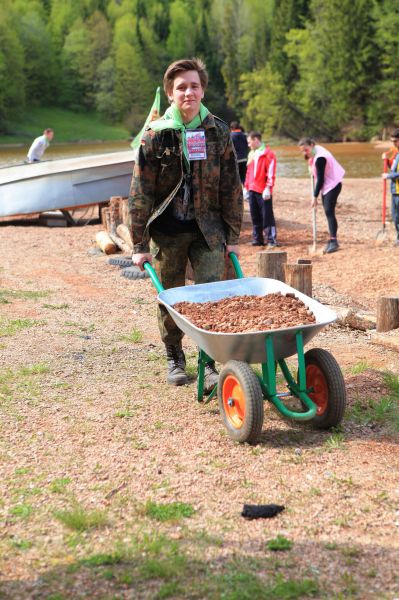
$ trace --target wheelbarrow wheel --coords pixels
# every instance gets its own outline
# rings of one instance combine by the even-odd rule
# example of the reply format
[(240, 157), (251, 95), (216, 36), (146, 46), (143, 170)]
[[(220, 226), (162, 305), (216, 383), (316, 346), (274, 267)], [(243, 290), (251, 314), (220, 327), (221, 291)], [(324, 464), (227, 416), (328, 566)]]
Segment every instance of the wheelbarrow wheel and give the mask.
[(339, 365), (333, 355), (324, 349), (318, 348), (313, 348), (305, 353), (306, 384), (308, 389), (313, 387), (313, 391), (309, 392), (309, 397), (317, 406), (317, 411), (315, 417), (310, 421), (317, 429), (327, 429), (338, 425), (342, 420), (344, 414), (346, 403), (346, 391), (344, 379)]
[(262, 389), (256, 375), (247, 363), (231, 360), (224, 366), (219, 375), (218, 394), (219, 406), (223, 421), (231, 438), (241, 443), (247, 442), (253, 445), (257, 442), (261, 433), (264, 419), (264, 406)]

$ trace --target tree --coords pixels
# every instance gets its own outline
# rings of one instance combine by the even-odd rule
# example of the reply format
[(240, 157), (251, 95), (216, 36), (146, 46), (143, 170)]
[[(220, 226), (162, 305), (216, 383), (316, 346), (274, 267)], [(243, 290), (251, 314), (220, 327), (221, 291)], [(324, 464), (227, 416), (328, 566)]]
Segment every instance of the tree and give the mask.
[(281, 128), (281, 103), (284, 96), (284, 86), (281, 76), (277, 73), (273, 72), (268, 62), (263, 68), (241, 76), (239, 89), (245, 105), (242, 122), (247, 129), (253, 129), (258, 130), (267, 136), (269, 136), (277, 130)]
[(375, 82), (373, 86), (368, 115), (370, 123), (370, 132), (373, 136), (382, 128), (398, 126), (399, 122), (399, 104), (397, 100), (397, 83), (399, 79), (399, 40), (398, 36), (399, 20), (399, 14), (392, 2), (384, 0), (375, 6), (374, 14), (376, 30), (375, 38), (377, 49), (376, 54), (378, 62), (374, 71)]
[(167, 51), (171, 60), (176, 60), (183, 57), (190, 57), (194, 54), (195, 48), (195, 22), (192, 13), (186, 3), (182, 0), (175, 0), (170, 7), (170, 24), (169, 33), (166, 44)]
[(312, 0), (311, 5), (312, 21), (308, 21), (304, 30), (292, 29), (287, 35), (287, 43), (284, 49), (297, 70), (299, 78), (287, 98), (305, 114), (309, 116), (316, 130), (321, 130), (317, 123), (322, 123), (325, 134), (333, 139), (340, 139), (344, 130), (348, 136), (357, 127), (356, 136), (364, 121), (364, 108), (369, 88), (372, 84), (373, 46), (373, 24), (369, 16), (374, 0), (331, 0), (327, 3), (322, 0)]
[(122, 42), (115, 50), (115, 87), (114, 92), (117, 112), (119, 117), (123, 118), (129, 115), (128, 123), (132, 130), (139, 130), (145, 119), (154, 89), (153, 85), (144, 66), (144, 62), (139, 49), (130, 45), (126, 42)]
[(13, 22), (16, 17), (9, 2), (6, 1), (0, 8), (0, 132), (7, 132), (11, 119), (19, 116), (25, 107), (25, 77), (23, 69), (24, 65), (24, 54), (23, 47), (16, 30), (13, 26)]
[(34, 11), (34, 6), (25, 8), (25, 13), (21, 15), (19, 23), (20, 31), (20, 37), (24, 51), (24, 65), (23, 70), (25, 75), (26, 87), (26, 94), (31, 104), (51, 104), (55, 96), (57, 88), (56, 77), (57, 79), (57, 64), (51, 37), (44, 21), (39, 12)]
[(225, 84), (226, 93), (226, 97), (229, 105), (235, 110), (239, 110), (239, 97), (238, 86), (240, 74), (238, 60), (238, 51), (237, 44), (239, 35), (238, 18), (238, 0), (228, 0), (225, 7), (225, 17), (222, 28), (222, 48), (223, 62), (221, 70)]

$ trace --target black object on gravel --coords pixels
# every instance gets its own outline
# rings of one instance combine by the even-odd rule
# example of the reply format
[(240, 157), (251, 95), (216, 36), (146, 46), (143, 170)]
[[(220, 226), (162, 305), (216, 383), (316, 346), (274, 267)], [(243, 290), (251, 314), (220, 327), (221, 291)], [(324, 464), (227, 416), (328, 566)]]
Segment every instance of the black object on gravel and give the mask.
[(112, 257), (108, 259), (108, 263), (112, 265), (116, 265), (122, 267), (129, 267), (133, 265), (132, 259), (129, 257), (125, 256), (122, 256), (118, 257)]
[(133, 280), (138, 279), (142, 279), (150, 277), (147, 271), (142, 271), (136, 266), (129, 266), (131, 267), (124, 268), (121, 273), (122, 275), (123, 276)]
[(252, 505), (244, 504), (241, 516), (248, 519), (267, 518), (271, 518), (283, 511), (285, 507), (281, 505), (272, 504), (262, 505)]

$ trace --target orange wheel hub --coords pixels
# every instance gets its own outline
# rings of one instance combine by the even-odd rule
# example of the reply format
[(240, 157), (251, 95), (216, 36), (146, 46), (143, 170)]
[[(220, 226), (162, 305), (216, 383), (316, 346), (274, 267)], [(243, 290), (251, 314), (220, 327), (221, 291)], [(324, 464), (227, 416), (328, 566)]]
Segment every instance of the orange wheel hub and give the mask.
[(239, 381), (234, 375), (228, 375), (225, 379), (223, 383), (222, 395), (224, 410), (227, 418), (233, 427), (237, 429), (241, 428), (244, 422), (245, 416), (245, 397)]
[(317, 410), (316, 415), (318, 416), (322, 415), (326, 411), (328, 404), (328, 394), (329, 394), (327, 381), (322, 370), (317, 365), (311, 364), (306, 367), (306, 382), (307, 388), (311, 388), (314, 390), (308, 394), (310, 398), (317, 406)]

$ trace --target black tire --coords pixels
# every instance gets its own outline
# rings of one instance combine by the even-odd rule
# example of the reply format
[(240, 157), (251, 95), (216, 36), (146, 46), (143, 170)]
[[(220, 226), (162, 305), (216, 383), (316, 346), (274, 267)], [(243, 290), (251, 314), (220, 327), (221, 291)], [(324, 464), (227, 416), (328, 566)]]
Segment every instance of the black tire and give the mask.
[(108, 263), (112, 265), (114, 265), (122, 267), (129, 267), (133, 265), (132, 259), (126, 256), (122, 256), (120, 257), (112, 257), (108, 259)]
[[(220, 412), (225, 426), (230, 437), (237, 442), (253, 444), (257, 443), (262, 431), (264, 416), (264, 402), (262, 390), (259, 381), (257, 377), (251, 368), (247, 363), (239, 361), (231, 360), (223, 368), (220, 373), (218, 387), (218, 399)], [(240, 392), (241, 398), (236, 398), (229, 396), (233, 392)], [(233, 404), (230, 408), (226, 404), (232, 400)], [(234, 406), (234, 399), (238, 403)]]
[(342, 420), (345, 411), (346, 403), (346, 389), (344, 379), (340, 367), (333, 355), (329, 352), (320, 348), (314, 348), (304, 353), (305, 362), (307, 387), (311, 387), (316, 386), (314, 392), (309, 393), (309, 397), (318, 405), (318, 414), (309, 422), (315, 427), (319, 429), (326, 429), (338, 426)]
[(149, 275), (146, 271), (142, 271), (136, 266), (131, 266), (121, 270), (121, 275), (127, 278), (135, 280), (140, 279), (144, 279), (149, 277)]

